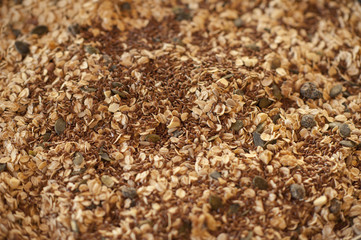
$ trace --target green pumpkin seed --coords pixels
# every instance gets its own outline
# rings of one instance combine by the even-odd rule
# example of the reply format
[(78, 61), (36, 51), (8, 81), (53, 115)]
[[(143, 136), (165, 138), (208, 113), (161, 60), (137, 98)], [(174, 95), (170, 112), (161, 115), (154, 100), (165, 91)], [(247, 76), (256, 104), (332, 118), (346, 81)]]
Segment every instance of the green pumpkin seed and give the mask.
[(81, 89), (81, 90), (85, 92), (96, 92), (97, 90), (98, 89), (86, 86), (83, 86), (79, 88)]
[(236, 122), (232, 123), (231, 128), (231, 130), (233, 130), (237, 132), (243, 127), (243, 122), (240, 120), (236, 120)]
[(238, 18), (234, 20), (234, 25), (238, 28), (242, 27), (244, 24), (243, 20), (240, 18)]
[(64, 132), (66, 127), (66, 123), (63, 118), (59, 118), (55, 123), (54, 129), (55, 127), (55, 132), (59, 135), (60, 135)]
[(114, 182), (112, 178), (113, 177), (111, 177), (108, 175), (103, 175), (101, 178), (102, 183), (106, 186), (110, 188), (113, 186), (114, 186)]
[(342, 140), (341, 142), (340, 140), (340, 145), (347, 147), (353, 147), (356, 145), (352, 142), (347, 140)]
[(228, 74), (223, 77), (224, 79), (228, 79), (234, 76), (234, 74)]
[(292, 198), (297, 199), (295, 200), (300, 200), (304, 199), (306, 194), (305, 189), (303, 186), (304, 185), (297, 184), (293, 184), (291, 185), (290, 186), (290, 190)]
[(122, 91), (119, 91), (115, 89), (112, 89), (111, 91), (114, 95), (118, 94), (120, 98), (121, 97), (123, 99), (127, 99), (128, 97), (126, 93)]
[(260, 136), (261, 136), (261, 134), (257, 132), (254, 132), (253, 135), (253, 141), (256, 147), (259, 146), (263, 147), (265, 146), (265, 142), (262, 140)]
[(103, 152), (100, 153), (101, 160), (108, 161), (112, 161), (112, 160), (107, 153)]
[(334, 98), (338, 96), (342, 91), (342, 85), (340, 84), (337, 85), (331, 88), (329, 95), (331, 98)]
[(80, 33), (80, 28), (78, 24), (73, 24), (68, 27), (68, 31), (74, 36), (75, 36)]
[(86, 45), (84, 48), (85, 51), (90, 54), (98, 54), (99, 52), (100, 51), (96, 48), (90, 45)]
[(277, 100), (281, 100), (282, 99), (282, 95), (281, 90), (278, 86), (279, 85), (273, 84), (272, 86), (273, 90), (273, 94), (274, 96)]
[(229, 207), (228, 213), (230, 214), (234, 214), (238, 213), (239, 209), (240, 209), (240, 205), (236, 203), (237, 204), (231, 204)]
[(6, 166), (6, 163), (0, 163), (0, 173), (5, 170)]
[(151, 142), (156, 143), (161, 140), (161, 137), (159, 135), (155, 134), (150, 134), (146, 136), (145, 139), (147, 141)]
[(222, 206), (222, 199), (219, 197), (215, 195), (211, 195), (209, 198), (209, 203), (211, 207), (212, 210), (217, 210), (221, 208)]
[(270, 106), (270, 105), (274, 102), (269, 99), (265, 97), (264, 97), (260, 99), (258, 105), (260, 108), (266, 108)]
[(249, 44), (244, 47), (246, 48), (253, 51), (260, 51), (260, 47), (255, 44)]
[(125, 87), (124, 86), (122, 83), (118, 82), (112, 82), (111, 85), (113, 88), (121, 87)]
[(349, 137), (351, 132), (350, 128), (349, 128), (348, 124), (344, 123), (340, 125), (339, 128), (339, 132), (341, 136), (345, 138), (345, 137)]
[(51, 134), (50, 132), (46, 132), (43, 136), (43, 140), (44, 142), (48, 142), (49, 138), (50, 140)]
[(212, 178), (216, 180), (221, 177), (221, 174), (217, 171), (215, 171), (211, 173), (210, 176)]
[(84, 157), (83, 156), (80, 152), (76, 152), (73, 160), (74, 165), (78, 166), (82, 164), (83, 162)]

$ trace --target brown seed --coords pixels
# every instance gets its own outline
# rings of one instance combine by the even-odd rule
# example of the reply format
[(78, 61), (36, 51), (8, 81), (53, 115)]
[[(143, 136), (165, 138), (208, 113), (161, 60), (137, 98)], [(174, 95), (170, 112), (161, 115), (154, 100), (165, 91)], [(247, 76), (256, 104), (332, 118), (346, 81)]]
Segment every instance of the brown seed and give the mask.
[(219, 197), (215, 195), (211, 195), (209, 198), (209, 204), (211, 205), (211, 209), (213, 210), (217, 210), (221, 208), (222, 206), (222, 199)]
[(55, 132), (59, 135), (60, 135), (64, 132), (66, 127), (66, 123), (63, 118), (59, 118), (55, 123), (54, 129), (55, 127)]
[(48, 27), (44, 25), (39, 25), (34, 28), (33, 29), (31, 32), (31, 34), (35, 34), (40, 36), (45, 34), (48, 33)]
[(330, 212), (336, 214), (340, 212), (341, 208), (341, 204), (342, 204), (340, 200), (339, 202), (339, 200), (335, 198), (330, 201), (330, 206), (329, 208)]
[(156, 143), (161, 140), (160, 136), (156, 134), (151, 134), (147, 135), (145, 139), (150, 142)]
[(260, 108), (266, 108), (270, 106), (270, 105), (274, 102), (269, 99), (265, 97), (264, 97), (260, 99), (258, 105)]
[(263, 177), (259, 176), (255, 176), (253, 179), (252, 184), (253, 182), (253, 185), (261, 190), (267, 190), (268, 188), (268, 184), (267, 182)]
[(5, 170), (6, 166), (6, 163), (0, 163), (0, 173)]
[(299, 200), (300, 200), (304, 199), (306, 192), (305, 194), (305, 190), (303, 186), (299, 184), (293, 184), (290, 186), (290, 190), (292, 198)]
[(281, 66), (281, 62), (280, 58), (276, 57), (274, 57), (271, 62), (271, 69), (276, 69), (280, 67)]
[(30, 53), (30, 45), (27, 43), (20, 41), (15, 41), (15, 47), (16, 49), (23, 57)]

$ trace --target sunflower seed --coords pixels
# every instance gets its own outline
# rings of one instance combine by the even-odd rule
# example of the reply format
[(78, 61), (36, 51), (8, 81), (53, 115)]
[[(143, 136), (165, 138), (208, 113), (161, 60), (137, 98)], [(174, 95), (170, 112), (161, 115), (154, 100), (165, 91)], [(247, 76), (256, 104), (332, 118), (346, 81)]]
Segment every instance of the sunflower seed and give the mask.
[(30, 45), (29, 44), (21, 41), (15, 41), (15, 47), (18, 52), (23, 56), (25, 56), (30, 53), (30, 47), (29, 49)]
[(40, 36), (45, 34), (48, 33), (48, 27), (44, 25), (40, 25), (36, 26), (36, 27), (32, 29), (31, 34), (35, 34)]
[(55, 132), (59, 135), (61, 135), (65, 130), (66, 126), (66, 122), (63, 120), (65, 119), (59, 118), (55, 123), (54, 129), (55, 127)]
[(5, 170), (6, 166), (6, 163), (0, 163), (0, 173)]

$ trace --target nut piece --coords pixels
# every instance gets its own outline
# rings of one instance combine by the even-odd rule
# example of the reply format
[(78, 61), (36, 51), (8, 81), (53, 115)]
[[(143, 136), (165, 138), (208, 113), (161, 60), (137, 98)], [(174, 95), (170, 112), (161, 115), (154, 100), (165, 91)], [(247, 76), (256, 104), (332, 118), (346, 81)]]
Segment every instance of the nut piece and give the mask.
[(166, 127), (170, 129), (171, 128), (175, 128), (180, 127), (181, 123), (179, 118), (175, 116), (173, 116), (170, 123), (170, 124)]
[(327, 202), (327, 197), (323, 195), (324, 196), (321, 196), (314, 200), (313, 204), (316, 206), (322, 206), (326, 204)]
[(305, 189), (303, 185), (297, 184), (293, 184), (290, 186), (290, 190), (292, 198), (299, 200), (300, 200), (304, 199), (305, 195)]
[(322, 92), (321, 92), (317, 89), (316, 85), (310, 82), (307, 82), (303, 84), (300, 90), (300, 93), (302, 97), (310, 99), (318, 99), (322, 97)]

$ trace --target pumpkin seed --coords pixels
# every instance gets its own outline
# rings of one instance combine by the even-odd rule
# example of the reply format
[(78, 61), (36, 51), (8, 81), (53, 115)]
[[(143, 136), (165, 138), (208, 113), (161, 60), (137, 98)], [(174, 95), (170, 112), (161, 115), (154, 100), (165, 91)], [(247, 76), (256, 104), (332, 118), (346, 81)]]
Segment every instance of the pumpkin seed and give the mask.
[(238, 28), (242, 27), (244, 24), (243, 20), (240, 18), (238, 18), (234, 20), (234, 25)]
[(281, 100), (282, 99), (282, 95), (281, 90), (278, 86), (279, 85), (274, 84), (272, 85), (273, 93), (274, 97), (278, 100)]
[(30, 53), (30, 45), (27, 43), (20, 41), (15, 41), (15, 47), (18, 52), (23, 56), (25, 56)]
[(238, 213), (239, 209), (240, 209), (240, 205), (236, 203), (235, 204), (231, 204), (229, 207), (228, 213), (230, 214), (234, 214)]
[(92, 54), (98, 54), (99, 52), (100, 51), (96, 48), (90, 45), (86, 45), (84, 48), (87, 53)]
[(247, 235), (246, 237), (240, 239), (243, 240), (251, 240), (253, 237), (253, 233), (251, 230)]
[(270, 105), (274, 102), (269, 99), (265, 97), (264, 97), (259, 100), (258, 105), (260, 108), (266, 108), (270, 106)]
[(122, 190), (122, 193), (123, 197), (133, 199), (137, 197), (137, 193), (135, 188), (128, 187), (124, 187)]
[(48, 27), (44, 25), (40, 25), (36, 26), (36, 27), (32, 29), (31, 34), (35, 34), (40, 36), (45, 34), (48, 33)]
[(6, 166), (6, 163), (0, 163), (0, 173), (5, 170)]
[(260, 47), (255, 44), (249, 44), (244, 47), (246, 48), (253, 51), (260, 51)]
[(100, 153), (101, 160), (108, 161), (112, 161), (112, 160), (107, 153), (103, 152)]
[(60, 135), (64, 132), (66, 127), (66, 123), (63, 118), (59, 118), (55, 123), (55, 132), (59, 135)]
[(112, 178), (113, 177), (111, 177), (108, 175), (103, 175), (101, 178), (102, 183), (106, 186), (110, 188), (113, 186), (114, 186), (114, 182)]
[(80, 33), (80, 28), (78, 24), (73, 24), (69, 26), (68, 27), (68, 31), (74, 36), (75, 36)]
[(30, 156), (36, 156), (37, 153), (35, 151), (31, 150), (29, 150), (28, 153)]
[(84, 157), (83, 156), (80, 152), (76, 152), (74, 157), (73, 160), (74, 165), (78, 166), (82, 164), (83, 162)]
[(340, 145), (347, 147), (353, 147), (356, 145), (352, 142), (347, 140), (342, 140), (341, 142), (340, 140)]
[(188, 234), (190, 233), (192, 228), (192, 224), (191, 221), (187, 220), (183, 220), (181, 225), (178, 231), (180, 235)]
[(161, 140), (161, 137), (159, 135), (155, 134), (150, 134), (146, 136), (145, 139), (147, 141), (151, 142), (156, 143)]
[(211, 173), (210, 176), (212, 178), (216, 180), (221, 177), (221, 174), (217, 171), (215, 171)]
[(244, 92), (240, 89), (235, 89), (233, 92), (233, 94), (239, 95), (243, 96), (244, 94)]
[(111, 91), (114, 95), (118, 94), (120, 98), (121, 97), (123, 99), (127, 99), (128, 97), (126, 93), (122, 91), (119, 91), (115, 89), (112, 89)]
[(212, 210), (217, 210), (221, 208), (222, 206), (222, 199), (219, 197), (215, 195), (211, 195), (209, 198), (209, 203), (211, 207)]
[(299, 200), (301, 200), (305, 198), (305, 187), (304, 189), (303, 185), (297, 184), (293, 184), (290, 186), (290, 190), (292, 198)]
[(259, 176), (255, 176), (253, 179), (252, 184), (253, 182), (253, 185), (261, 190), (267, 190), (268, 188), (268, 184), (267, 182), (263, 177)]
[(120, 87), (124, 87), (124, 85), (122, 83), (118, 82), (112, 82), (111, 85), (113, 88)]
[(261, 139), (261, 134), (258, 132), (254, 132), (253, 135), (253, 141), (256, 147), (259, 146), (263, 147), (265, 146), (265, 142)]
[(234, 76), (234, 74), (228, 74), (223, 77), (224, 79), (228, 79)]
[(123, 11), (127, 11), (131, 10), (131, 6), (129, 2), (123, 2), (121, 5), (121, 10)]
[(339, 200), (335, 198), (330, 201), (330, 205), (329, 209), (331, 213), (338, 214), (340, 212), (341, 208), (341, 201), (339, 201)]
[(191, 16), (190, 15), (186, 10), (185, 8), (175, 7), (177, 8), (173, 8), (173, 12), (175, 15), (175, 19), (178, 21), (187, 20), (191, 20)]
[(351, 132), (350, 128), (349, 128), (348, 124), (344, 123), (340, 125), (339, 128), (339, 132), (342, 137), (349, 137)]
[(340, 84), (337, 85), (331, 88), (331, 89), (329, 94), (331, 98), (334, 98), (339, 95), (342, 91), (342, 85)]
[(240, 120), (236, 120), (236, 122), (232, 123), (231, 128), (231, 130), (233, 130), (237, 132), (243, 127), (243, 122)]
[(43, 140), (44, 142), (48, 142), (49, 138), (50, 140), (51, 134), (50, 132), (46, 132), (43, 136)]
[(79, 88), (81, 89), (81, 90), (85, 92), (96, 92), (97, 90), (98, 89), (86, 86), (83, 86)]

